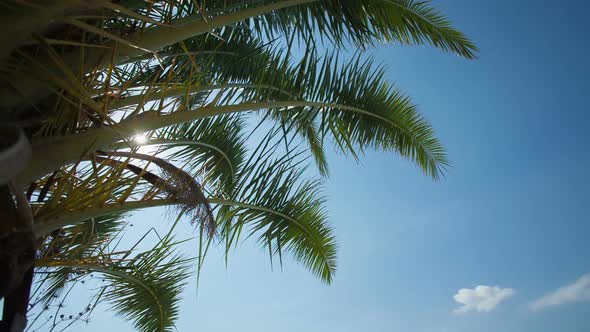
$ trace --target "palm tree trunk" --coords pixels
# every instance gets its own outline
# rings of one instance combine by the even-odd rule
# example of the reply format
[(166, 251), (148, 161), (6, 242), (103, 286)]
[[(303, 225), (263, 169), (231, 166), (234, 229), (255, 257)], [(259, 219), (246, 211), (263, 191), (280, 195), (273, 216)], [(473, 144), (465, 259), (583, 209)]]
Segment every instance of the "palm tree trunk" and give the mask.
[(34, 239), (32, 235), (32, 229), (21, 231), (13, 231), (22, 227), (23, 221), (19, 214), (8, 186), (1, 186), (0, 191), (0, 213), (2, 220), (0, 238), (0, 298), (4, 297), (3, 313), (0, 325), (0, 332), (10, 332), (23, 331), (26, 324), (26, 316), (33, 277), (33, 263), (35, 256)]
[(28, 308), (34, 272), (34, 268), (30, 267), (26, 272), (19, 286), (12, 292), (4, 298), (4, 302), (2, 320), (0, 324), (0, 332), (19, 332), (24, 331), (27, 323), (26, 315)]

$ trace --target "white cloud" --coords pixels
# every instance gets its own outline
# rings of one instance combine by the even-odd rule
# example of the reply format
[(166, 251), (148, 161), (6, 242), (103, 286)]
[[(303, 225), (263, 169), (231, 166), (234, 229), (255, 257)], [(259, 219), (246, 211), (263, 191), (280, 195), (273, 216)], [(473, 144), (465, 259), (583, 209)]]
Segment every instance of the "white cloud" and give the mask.
[(511, 297), (516, 292), (512, 289), (508, 288), (501, 288), (497, 286), (492, 287), (492, 286), (479, 285), (473, 289), (462, 288), (453, 297), (455, 301), (462, 305), (453, 311), (458, 314), (460, 314), (471, 311), (484, 312), (488, 312), (492, 310), (501, 302)]
[(571, 284), (561, 287), (554, 291), (538, 299), (530, 304), (530, 310), (539, 310), (548, 307), (561, 305), (566, 303), (575, 302), (590, 301), (590, 273), (588, 273), (579, 278), (578, 280)]

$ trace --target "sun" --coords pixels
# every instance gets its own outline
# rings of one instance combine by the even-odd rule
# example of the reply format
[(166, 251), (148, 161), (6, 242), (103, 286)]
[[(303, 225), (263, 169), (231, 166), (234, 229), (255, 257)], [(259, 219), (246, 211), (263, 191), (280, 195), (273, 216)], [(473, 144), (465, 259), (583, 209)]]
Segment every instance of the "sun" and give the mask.
[(145, 134), (138, 134), (133, 137), (133, 139), (134, 141), (139, 144), (145, 144), (147, 142), (148, 138)]

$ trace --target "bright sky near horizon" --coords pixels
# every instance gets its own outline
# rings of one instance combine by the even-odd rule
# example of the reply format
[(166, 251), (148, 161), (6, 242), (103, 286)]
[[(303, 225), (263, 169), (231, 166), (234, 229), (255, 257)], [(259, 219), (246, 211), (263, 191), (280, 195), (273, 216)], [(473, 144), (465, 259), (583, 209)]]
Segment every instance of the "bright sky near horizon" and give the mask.
[[(387, 68), (387, 77), (408, 93), (435, 127), (454, 164), (446, 179), (434, 183), (404, 159), (370, 151), (359, 163), (331, 154), (331, 176), (325, 187), (329, 211), (340, 247), (339, 266), (334, 283), (328, 287), (291, 260), (272, 273), (266, 253), (248, 241), (231, 255), (227, 269), (219, 252), (208, 255), (197, 296), (193, 283), (186, 288), (178, 325), (178, 331), (236, 332), (241, 331), (274, 332), (316, 331), (425, 332), (587, 332), (590, 325), (590, 220), (587, 201), (590, 196), (589, 115), (587, 104), (590, 50), (587, 23), (588, 4), (584, 1), (512, 1), (434, 0), (435, 4), (481, 47), (480, 60), (470, 62), (429, 47), (382, 46), (372, 52)], [(82, 331), (133, 331), (132, 327), (103, 308)], [(160, 223), (167, 217), (160, 209), (137, 212), (130, 220), (141, 228)]]

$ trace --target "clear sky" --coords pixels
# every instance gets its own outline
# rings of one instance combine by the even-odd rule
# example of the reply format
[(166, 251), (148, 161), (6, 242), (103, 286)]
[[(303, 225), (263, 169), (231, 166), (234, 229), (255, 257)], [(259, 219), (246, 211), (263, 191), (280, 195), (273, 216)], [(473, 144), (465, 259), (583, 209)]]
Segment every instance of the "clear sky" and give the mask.
[[(329, 210), (340, 246), (339, 266), (334, 283), (327, 287), (297, 264), (287, 261), (282, 270), (271, 271), (267, 255), (249, 241), (231, 255), (227, 270), (220, 254), (212, 253), (206, 262), (197, 297), (193, 283), (186, 288), (178, 331), (234, 332), (239, 331), (276, 332), (315, 331), (506, 332), (587, 332), (590, 326), (590, 293), (590, 274), (589, 154), (590, 137), (588, 103), (590, 73), (586, 1), (513, 1), (435, 0), (434, 4), (452, 18), (458, 28), (467, 33), (481, 48), (480, 60), (470, 62), (428, 47), (385, 46), (374, 50), (375, 56), (387, 66), (388, 78), (407, 91), (436, 129), (448, 149), (454, 167), (444, 181), (434, 183), (409, 163), (389, 154), (368, 153), (360, 165), (332, 154), (331, 177), (326, 186)], [(133, 331), (128, 325), (105, 310), (97, 313), (86, 331)], [(156, 209), (137, 213), (131, 221), (143, 225), (166, 223), (162, 211)], [(531, 306), (534, 301), (572, 283), (573, 285)], [(463, 288), (457, 298), (466, 305), (459, 314), (455, 311), (462, 305), (453, 298)], [(473, 290), (479, 285), (499, 288)]]

